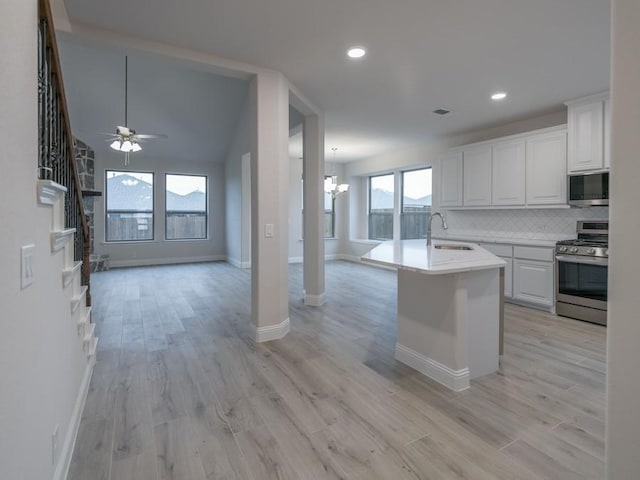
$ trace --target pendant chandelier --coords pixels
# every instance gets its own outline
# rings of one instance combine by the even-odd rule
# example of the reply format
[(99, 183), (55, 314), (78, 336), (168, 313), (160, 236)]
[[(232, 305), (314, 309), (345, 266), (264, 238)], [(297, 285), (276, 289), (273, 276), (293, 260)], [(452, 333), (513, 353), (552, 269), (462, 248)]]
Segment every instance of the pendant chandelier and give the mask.
[[(325, 179), (324, 184), (324, 191), (331, 195), (332, 199), (334, 199), (339, 196), (339, 195), (348, 191), (349, 185), (345, 183), (341, 184), (338, 184), (338, 178), (335, 174)], [(333, 155), (333, 162), (332, 171), (335, 172), (336, 153), (337, 149), (336, 147), (331, 148)]]

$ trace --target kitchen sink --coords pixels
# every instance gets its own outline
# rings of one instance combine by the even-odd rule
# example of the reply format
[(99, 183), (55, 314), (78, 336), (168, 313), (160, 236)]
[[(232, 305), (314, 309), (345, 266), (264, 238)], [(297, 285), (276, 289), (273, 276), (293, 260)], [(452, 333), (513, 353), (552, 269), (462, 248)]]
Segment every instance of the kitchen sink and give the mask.
[(465, 245), (447, 244), (436, 244), (433, 248), (447, 250), (451, 250), (468, 251), (473, 250), (473, 248)]

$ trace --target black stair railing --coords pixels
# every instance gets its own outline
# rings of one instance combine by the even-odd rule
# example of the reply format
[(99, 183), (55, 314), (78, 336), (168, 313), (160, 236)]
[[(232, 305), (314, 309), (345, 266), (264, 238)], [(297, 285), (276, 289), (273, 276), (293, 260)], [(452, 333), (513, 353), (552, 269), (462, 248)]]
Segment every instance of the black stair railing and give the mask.
[[(40, 179), (52, 180), (66, 187), (64, 211), (65, 228), (75, 228), (74, 247), (74, 259), (82, 262), (81, 284), (90, 287), (90, 266), (89, 262), (90, 242), (88, 222), (84, 212), (80, 182), (75, 159), (74, 146), (63, 83), (59, 57), (50, 5), (48, 0), (39, 0), (38, 52), (38, 97), (39, 119), (39, 147), (38, 174)], [(87, 292), (87, 306), (91, 303), (89, 290)]]

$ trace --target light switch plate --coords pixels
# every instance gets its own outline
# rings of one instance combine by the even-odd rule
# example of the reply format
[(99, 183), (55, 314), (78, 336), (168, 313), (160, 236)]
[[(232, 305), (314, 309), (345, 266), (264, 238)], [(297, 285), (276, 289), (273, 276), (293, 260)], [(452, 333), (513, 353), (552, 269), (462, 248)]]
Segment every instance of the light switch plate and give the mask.
[(32, 284), (34, 279), (33, 264), (33, 259), (35, 247), (34, 243), (29, 245), (23, 246), (21, 248), (21, 288), (25, 288)]
[(265, 224), (265, 236), (266, 238), (270, 238), (274, 237), (274, 224)]

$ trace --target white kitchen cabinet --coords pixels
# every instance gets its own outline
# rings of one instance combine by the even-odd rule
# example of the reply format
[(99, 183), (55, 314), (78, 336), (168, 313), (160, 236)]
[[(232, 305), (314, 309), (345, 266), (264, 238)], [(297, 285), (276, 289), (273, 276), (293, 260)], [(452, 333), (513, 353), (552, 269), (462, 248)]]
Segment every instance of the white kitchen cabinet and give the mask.
[(553, 262), (545, 262), (545, 261), (514, 258), (513, 262), (513, 298), (524, 302), (551, 307), (553, 303)]
[(492, 150), (490, 145), (463, 150), (463, 189), (464, 193), (463, 204), (466, 206), (487, 206), (491, 205), (492, 195)]
[(522, 246), (514, 246), (513, 275), (513, 299), (533, 304), (549, 307), (553, 306), (554, 288), (554, 248)]
[(608, 115), (609, 103), (608, 94), (604, 93), (568, 102), (568, 171), (571, 173), (608, 168), (607, 164), (611, 162), (608, 157), (608, 142), (609, 128), (608, 124), (610, 120)]
[(507, 264), (505, 267), (504, 292), (505, 298), (509, 298), (509, 299), (513, 297), (513, 258), (509, 257), (498, 257), (504, 260)]
[(525, 157), (525, 140), (516, 140), (497, 143), (492, 146), (492, 205), (524, 205), (526, 200), (525, 191), (526, 166)]
[(529, 137), (526, 141), (526, 200), (528, 205), (566, 204), (567, 170), (567, 133), (563, 130)]
[(505, 275), (504, 294), (506, 299), (511, 299), (513, 295), (512, 285), (513, 283), (513, 245), (486, 243), (480, 243), (479, 245), (491, 253), (497, 256), (506, 262), (505, 269)]
[(462, 206), (463, 200), (463, 155), (461, 150), (456, 152), (449, 152), (441, 156), (440, 169), (440, 207), (451, 207)]
[(604, 100), (604, 168), (610, 169), (611, 165), (611, 102), (609, 98)]

